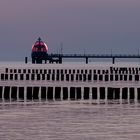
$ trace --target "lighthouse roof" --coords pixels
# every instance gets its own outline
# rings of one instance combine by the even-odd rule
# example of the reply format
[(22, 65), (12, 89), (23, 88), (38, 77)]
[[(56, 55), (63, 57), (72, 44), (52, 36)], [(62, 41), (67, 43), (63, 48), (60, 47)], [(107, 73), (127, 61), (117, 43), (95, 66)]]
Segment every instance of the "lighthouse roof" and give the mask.
[(48, 47), (46, 43), (42, 41), (40, 37), (39, 37), (37, 41), (36, 41), (34, 45), (33, 43), (32, 50), (33, 51), (48, 51)]

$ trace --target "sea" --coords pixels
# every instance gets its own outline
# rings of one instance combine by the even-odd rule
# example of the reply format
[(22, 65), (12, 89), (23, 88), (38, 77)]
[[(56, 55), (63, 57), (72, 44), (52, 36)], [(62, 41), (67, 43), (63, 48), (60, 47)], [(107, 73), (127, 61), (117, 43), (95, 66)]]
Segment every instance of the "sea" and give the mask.
[[(135, 103), (121, 102), (122, 103), (112, 101), (105, 103), (97, 103), (90, 101), (84, 101), (39, 101), (21, 102), (23, 101), (17, 102), (18, 101), (12, 102), (0, 102), (0, 140), (140, 140), (140, 102)], [(2, 63), (1, 65), (11, 66), (10, 64)], [(18, 64), (14, 63), (14, 64), (15, 66)]]

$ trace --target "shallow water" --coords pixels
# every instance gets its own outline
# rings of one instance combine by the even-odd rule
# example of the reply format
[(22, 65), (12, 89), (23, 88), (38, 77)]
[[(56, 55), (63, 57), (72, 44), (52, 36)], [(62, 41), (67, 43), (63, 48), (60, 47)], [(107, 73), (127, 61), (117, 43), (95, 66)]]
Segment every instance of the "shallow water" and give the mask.
[(0, 103), (0, 139), (3, 140), (39, 140), (37, 139), (44, 140), (91, 140), (135, 140), (140, 140), (140, 104), (137, 103), (133, 104), (96, 104), (91, 102), (85, 101), (69, 101), (61, 102), (40, 102), (19, 103), (15, 102), (11, 103)]

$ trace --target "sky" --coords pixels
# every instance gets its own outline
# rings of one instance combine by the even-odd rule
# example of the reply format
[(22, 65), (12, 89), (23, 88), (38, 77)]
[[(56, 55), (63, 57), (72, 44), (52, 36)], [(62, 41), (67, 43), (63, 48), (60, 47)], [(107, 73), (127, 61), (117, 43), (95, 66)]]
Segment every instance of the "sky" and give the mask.
[(114, 54), (138, 54), (140, 47), (140, 0), (0, 0), (0, 61), (11, 61), (9, 60), (18, 61), (24, 61), (24, 56), (31, 57), (31, 47), (40, 36), (43, 41), (47, 43), (49, 48), (49, 53), (55, 53), (60, 52), (61, 48), (64, 53), (70, 54), (68, 53), (105, 54), (110, 54), (111, 52)]

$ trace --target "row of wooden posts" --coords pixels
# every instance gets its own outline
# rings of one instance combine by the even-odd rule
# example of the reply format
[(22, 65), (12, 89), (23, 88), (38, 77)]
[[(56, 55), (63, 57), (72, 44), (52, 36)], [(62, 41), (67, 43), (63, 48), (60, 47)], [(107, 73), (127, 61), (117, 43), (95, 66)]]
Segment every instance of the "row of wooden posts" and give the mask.
[(4, 74), (5, 73), (12, 73), (21, 74), (19, 73), (24, 74), (140, 74), (140, 68), (129, 67), (125, 68), (119, 67), (121, 68), (117, 67), (110, 67), (107, 69), (82, 69), (84, 68), (78, 69), (72, 69), (74, 68), (68, 69), (70, 68), (66, 69), (65, 68), (63, 69), (52, 69), (54, 68), (50, 69), (51, 68), (45, 69), (19, 69), (5, 68)]
[(87, 100), (91, 99), (96, 100), (119, 100), (140, 100), (140, 88), (136, 88), (132, 87), (128, 88), (128, 87), (119, 88), (105, 87), (41, 87), (35, 86), (31, 87), (25, 87), (7, 86), (0, 86), (0, 99), (11, 100), (9, 99), (16, 100), (40, 100), (38, 99), (45, 100)]
[(32, 80), (30, 81), (34, 80), (38, 80), (36, 81), (40, 80), (55, 81), (140, 81), (140, 75), (136, 74), (138, 75), (128, 75), (124, 74), (126, 75), (120, 74), (122, 75), (113, 74), (115, 75), (111, 74), (104, 74), (106, 75), (102, 74), (7, 74), (1, 73), (0, 76), (0, 80), (13, 80), (11, 81), (16, 80)]

